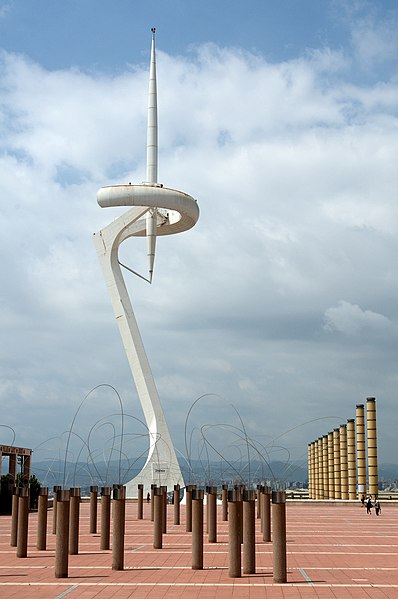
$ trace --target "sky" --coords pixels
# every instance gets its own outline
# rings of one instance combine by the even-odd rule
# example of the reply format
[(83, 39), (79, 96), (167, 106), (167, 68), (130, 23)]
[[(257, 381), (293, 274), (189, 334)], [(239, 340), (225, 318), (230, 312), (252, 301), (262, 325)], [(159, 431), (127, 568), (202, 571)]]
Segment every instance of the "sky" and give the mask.
[[(127, 274), (130, 295), (175, 446), (182, 455), (220, 455), (242, 460), (245, 434), (256, 442), (267, 459), (307, 461), (307, 444), (355, 416), (355, 405), (376, 396), (378, 425), (378, 453), (380, 462), (397, 462), (397, 448), (398, 236), (398, 9), (396, 1), (283, 0), (156, 1), (0, 0), (0, 308), (0, 389), (2, 441), (35, 449), (35, 460), (64, 455), (68, 435), (75, 444), (68, 457), (78, 459), (79, 443), (91, 437), (96, 457), (120, 437), (120, 400), (126, 415), (126, 453), (136, 455), (143, 435), (142, 412), (92, 242), (92, 236), (124, 210), (100, 209), (95, 194), (101, 186), (145, 180), (147, 99), (151, 27), (156, 27), (159, 122), (159, 182), (192, 195), (200, 206), (200, 220), (191, 231), (158, 239), (153, 285)], [(121, 250), (122, 261), (137, 271), (145, 270), (146, 252), (144, 240), (127, 240)]]

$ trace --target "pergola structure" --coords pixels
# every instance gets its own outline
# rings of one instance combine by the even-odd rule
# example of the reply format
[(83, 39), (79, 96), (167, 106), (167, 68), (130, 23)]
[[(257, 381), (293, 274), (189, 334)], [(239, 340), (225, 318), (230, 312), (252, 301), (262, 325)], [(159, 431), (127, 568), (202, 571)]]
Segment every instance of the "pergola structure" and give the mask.
[(19, 456), (22, 460), (22, 472), (25, 477), (30, 478), (31, 460), (32, 449), (13, 446), (4, 445), (0, 445), (0, 476), (2, 473), (2, 463), (3, 457), (9, 457), (8, 474), (12, 475), (15, 480), (17, 471), (17, 459)]

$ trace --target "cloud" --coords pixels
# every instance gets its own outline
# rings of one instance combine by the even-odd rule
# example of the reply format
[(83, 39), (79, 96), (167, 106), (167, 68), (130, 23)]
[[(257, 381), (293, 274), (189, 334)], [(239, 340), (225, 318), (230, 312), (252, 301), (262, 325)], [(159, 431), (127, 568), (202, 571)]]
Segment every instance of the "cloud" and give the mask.
[(324, 316), (325, 325), (325, 329), (330, 332), (337, 331), (349, 336), (355, 335), (367, 330), (387, 334), (392, 324), (390, 320), (381, 314), (376, 313), (369, 310), (362, 310), (359, 305), (354, 305), (341, 299), (336, 307), (332, 307), (327, 309)]
[[(276, 435), (295, 428), (286, 442), (303, 446), (319, 433), (319, 424), (294, 427), (321, 417), (351, 418), (355, 403), (365, 394), (382, 396), (386, 410), (394, 404), (396, 383), (391, 331), (396, 329), (398, 280), (396, 273), (397, 237), (396, 191), (398, 187), (395, 78), (363, 86), (350, 79), (349, 58), (326, 48), (291, 61), (270, 64), (261, 56), (206, 44), (187, 57), (158, 54), (160, 182), (196, 196), (202, 213), (197, 226), (186, 234), (158, 240), (154, 283), (150, 287), (128, 273), (127, 284), (176, 445), (182, 447), (184, 415), (198, 396), (213, 392), (239, 408), (255, 434)], [(145, 177), (146, 70), (133, 66), (116, 76), (68, 70), (49, 71), (17, 54), (1, 53), (0, 158), (2, 280), (0, 321), (5, 341), (2, 345), (3, 382), (0, 391), (1, 402), (9, 407), (5, 422), (13, 426), (22, 412), (30, 415), (18, 444), (32, 444), (52, 435), (57, 421), (66, 427), (87, 391), (103, 381), (114, 385), (125, 399), (127, 411), (142, 415), (90, 236), (122, 211), (99, 209), (94, 198), (99, 186), (141, 180)], [(140, 272), (147, 268), (144, 240), (130, 240), (121, 249), (122, 261)], [(197, 408), (197, 422), (209, 422), (209, 410)], [(362, 343), (364, 334), (381, 341), (371, 347)]]

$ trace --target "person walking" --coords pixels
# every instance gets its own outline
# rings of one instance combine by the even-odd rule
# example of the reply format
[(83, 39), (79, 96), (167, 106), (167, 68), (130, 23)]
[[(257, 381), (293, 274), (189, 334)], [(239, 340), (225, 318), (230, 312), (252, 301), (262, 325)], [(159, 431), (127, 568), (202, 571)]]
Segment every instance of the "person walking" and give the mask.
[(381, 508), (380, 503), (376, 498), (375, 504), (374, 504), (376, 516), (379, 516), (381, 513)]
[(370, 495), (369, 497), (366, 504), (367, 512), (367, 514), (371, 514), (372, 502)]

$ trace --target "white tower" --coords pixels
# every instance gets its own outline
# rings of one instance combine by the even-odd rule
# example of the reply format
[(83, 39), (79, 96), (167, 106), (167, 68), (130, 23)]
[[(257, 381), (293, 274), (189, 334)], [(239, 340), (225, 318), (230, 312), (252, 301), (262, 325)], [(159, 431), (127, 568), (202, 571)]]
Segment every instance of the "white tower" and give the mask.
[(129, 210), (94, 235), (94, 241), (106, 284), (109, 291), (114, 312), (147, 424), (149, 437), (149, 453), (145, 464), (139, 475), (127, 483), (127, 497), (137, 496), (137, 485), (141, 483), (144, 487), (144, 493), (148, 493), (151, 484), (166, 485), (171, 488), (176, 484), (184, 485), (182, 475), (149, 364), (124, 281), (118, 256), (118, 250), (123, 241), (134, 236), (146, 236), (148, 251), (148, 281), (152, 282), (156, 240), (156, 236), (178, 233), (189, 229), (195, 225), (199, 216), (199, 209), (196, 200), (182, 192), (167, 188), (157, 182), (157, 160), (158, 156), (157, 129), (157, 105), (155, 39), (155, 29), (152, 29), (152, 38), (148, 108), (147, 155), (146, 183), (101, 187), (97, 193), (98, 204), (102, 207), (131, 206)]

